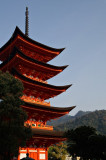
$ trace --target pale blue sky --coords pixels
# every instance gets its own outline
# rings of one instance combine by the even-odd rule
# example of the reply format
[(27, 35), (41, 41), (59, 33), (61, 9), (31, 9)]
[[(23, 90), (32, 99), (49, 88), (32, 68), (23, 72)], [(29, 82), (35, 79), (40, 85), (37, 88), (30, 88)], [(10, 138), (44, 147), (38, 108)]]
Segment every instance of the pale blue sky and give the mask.
[(65, 107), (74, 105), (78, 106), (69, 114), (73, 115), (80, 110), (86, 111), (91, 110), (91, 111), (103, 109), (106, 109), (106, 0), (0, 0), (0, 47), (5, 44), (12, 34), (17, 25), (24, 33), (25, 23), (25, 9), (27, 5), (29, 9), (29, 37), (37, 41), (49, 46), (56, 48), (61, 48), (66, 47), (66, 49), (57, 57), (50, 62), (51, 64), (56, 65), (68, 65), (70, 66), (61, 73), (52, 79), (49, 80), (49, 83), (56, 85), (61, 85), (72, 84), (74, 85), (64, 93), (50, 100), (51, 101), (51, 105)]

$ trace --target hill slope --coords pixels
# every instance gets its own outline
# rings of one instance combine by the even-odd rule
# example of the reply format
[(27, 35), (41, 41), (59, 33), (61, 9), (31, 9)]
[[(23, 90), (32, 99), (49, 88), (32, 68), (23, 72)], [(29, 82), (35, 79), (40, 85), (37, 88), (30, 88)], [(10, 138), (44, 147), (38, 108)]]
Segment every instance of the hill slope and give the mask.
[(79, 111), (75, 116), (65, 115), (61, 117), (54, 120), (48, 121), (47, 124), (50, 125), (55, 126), (59, 125), (63, 123), (65, 123), (69, 121), (75, 120), (75, 118), (77, 118), (87, 114), (91, 112), (88, 111), (84, 112), (85, 111)]
[(76, 117), (73, 121), (72, 119), (54, 127), (56, 130), (68, 130), (73, 128), (73, 129), (78, 127), (81, 126), (85, 125), (87, 126), (91, 126), (97, 129), (98, 133), (103, 134), (105, 134), (106, 136), (106, 110), (101, 110), (99, 111), (91, 112), (87, 114), (80, 117)]

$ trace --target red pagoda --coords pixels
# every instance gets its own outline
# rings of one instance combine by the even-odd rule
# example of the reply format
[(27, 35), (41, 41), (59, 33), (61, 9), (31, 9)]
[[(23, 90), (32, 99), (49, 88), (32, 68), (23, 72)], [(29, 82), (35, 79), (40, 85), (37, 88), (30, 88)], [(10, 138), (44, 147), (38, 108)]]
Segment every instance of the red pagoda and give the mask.
[[(21, 80), (24, 86), (24, 94), (21, 99), (25, 102), (23, 106), (20, 106), (27, 112), (28, 116), (28, 121), (24, 124), (32, 127), (33, 136), (27, 144), (28, 144), (28, 148), (21, 148), (19, 149), (19, 153), (18, 160), (22, 159), (20, 158), (26, 157), (26, 153), (28, 152), (29, 153), (29, 157), (33, 158), (36, 160), (48, 160), (48, 157), (47, 150), (50, 145), (66, 140), (63, 138), (63, 134), (62, 132), (58, 132), (53, 130), (53, 126), (49, 126), (45, 124), (49, 120), (57, 118), (69, 113), (75, 106), (71, 107), (63, 108), (50, 106), (50, 102), (45, 101), (48, 100), (46, 99), (52, 98), (60, 94), (68, 89), (71, 85), (61, 86), (55, 86), (47, 83), (47, 80), (55, 76), (64, 70), (67, 66), (54, 66), (47, 63), (61, 53), (64, 49), (65, 48), (59, 49), (52, 48), (37, 42), (28, 37), (28, 26), (26, 25), (26, 30), (25, 35), (17, 26), (12, 36), (8, 42), (3, 46), (0, 49), (0, 59), (2, 62), (0, 65), (0, 70), (4, 71), (3, 72), (7, 71), (7, 70), (17, 78)], [(28, 9), (26, 12), (26, 24), (27, 24), (28, 19), (27, 15), (28, 13)]]

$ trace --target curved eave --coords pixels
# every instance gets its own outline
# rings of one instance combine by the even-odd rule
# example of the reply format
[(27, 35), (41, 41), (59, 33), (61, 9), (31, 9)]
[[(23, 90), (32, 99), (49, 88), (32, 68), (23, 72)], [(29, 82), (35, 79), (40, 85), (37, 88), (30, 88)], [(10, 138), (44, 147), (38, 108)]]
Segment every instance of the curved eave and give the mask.
[(53, 130), (46, 130), (40, 129), (32, 128), (33, 138), (35, 134), (36, 135), (45, 136), (51, 137), (53, 137), (57, 138), (55, 137), (60, 138), (60, 137), (63, 138), (64, 134), (64, 132), (61, 132)]
[(77, 106), (75, 106), (62, 108), (62, 107), (45, 106), (44, 105), (36, 104), (32, 103), (34, 104), (27, 102), (25, 102), (23, 106), (22, 104), (22, 108), (28, 113), (28, 119), (33, 118), (38, 121), (38, 120), (42, 120), (44, 122), (48, 121), (52, 119), (58, 118), (67, 114)]
[(13, 75), (14, 75), (21, 80), (28, 83), (30, 85), (35, 86), (35, 85), (44, 87), (44, 88), (56, 90), (60, 91), (64, 91), (68, 89), (68, 88), (72, 86), (72, 84), (70, 85), (60, 86), (56, 86), (52, 85), (39, 82), (28, 78), (19, 73), (16, 69), (13, 69), (13, 73), (12, 71)]
[(46, 148), (47, 146), (47, 149), (50, 145), (58, 143), (62, 141), (65, 141), (66, 139), (64, 136), (64, 132), (60, 132), (56, 131), (52, 130), (54, 131), (44, 130), (42, 130), (34, 128), (35, 129), (32, 129), (33, 136), (32, 137), (28, 142), (27, 140), (27, 144), (28, 146), (33, 145), (31, 144), (38, 146), (36, 147), (44, 146)]
[(57, 71), (58, 69), (59, 72), (63, 71), (67, 66), (68, 68), (68, 65), (62, 66), (56, 66), (52, 65), (39, 61), (33, 59), (27, 56), (23, 53), (16, 47), (15, 46), (11, 54), (7, 60), (2, 63), (2, 65), (4, 65), (8, 63), (10, 62), (8, 61), (11, 61), (15, 56), (17, 54), (21, 57), (27, 61), (27, 63), (30, 62), (28, 63), (32, 63), (36, 65), (36, 64), (42, 66), (42, 67), (46, 67), (48, 69), (56, 70)]
[(56, 112), (54, 113), (58, 112), (57, 113), (61, 112), (62, 114), (62, 112), (65, 113), (67, 112), (68, 113), (76, 107), (77, 106), (68, 107), (62, 108), (64, 107), (58, 107), (48, 106), (37, 104), (30, 103), (26, 102), (24, 102), (24, 106), (30, 107), (30, 109), (34, 110), (32, 109), (37, 109), (41, 110), (39, 109), (46, 111), (46, 112), (50, 111), (51, 112)]
[(32, 44), (42, 48), (43, 49), (48, 50), (46, 51), (52, 52), (52, 53), (57, 55), (61, 53), (65, 48), (58, 49), (47, 46), (38, 42), (33, 40), (25, 35), (17, 26), (12, 36), (5, 45), (0, 48), (0, 53), (2, 51), (9, 45), (13, 42), (17, 35), (19, 35), (24, 39), (29, 42), (32, 43)]

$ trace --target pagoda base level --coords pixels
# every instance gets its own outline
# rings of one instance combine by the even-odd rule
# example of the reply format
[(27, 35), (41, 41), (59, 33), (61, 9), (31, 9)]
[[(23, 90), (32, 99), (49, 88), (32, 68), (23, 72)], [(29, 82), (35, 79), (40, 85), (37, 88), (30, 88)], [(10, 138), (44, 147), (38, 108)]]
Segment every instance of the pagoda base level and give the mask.
[(29, 157), (34, 159), (35, 160), (48, 160), (48, 153), (47, 149), (43, 148), (23, 148), (19, 151), (19, 155), (17, 160), (21, 160), (21, 159), (26, 157), (26, 153), (28, 152), (29, 153)]

